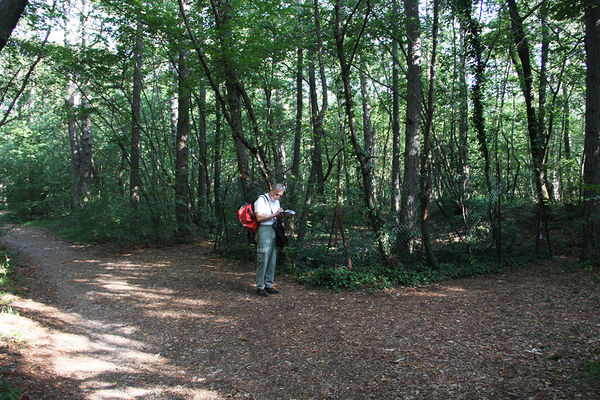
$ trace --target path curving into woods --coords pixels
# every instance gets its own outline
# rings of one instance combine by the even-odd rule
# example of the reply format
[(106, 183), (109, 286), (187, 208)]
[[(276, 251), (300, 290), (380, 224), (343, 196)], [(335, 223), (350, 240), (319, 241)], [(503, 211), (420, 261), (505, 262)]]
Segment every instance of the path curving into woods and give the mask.
[(337, 293), (301, 286), (280, 277), (276, 283), (282, 294), (259, 299), (254, 293), (253, 265), (211, 255), (209, 246), (187, 244), (160, 248), (126, 250), (113, 246), (83, 245), (63, 240), (41, 227), (11, 226), (0, 240), (18, 260), (18, 269), (26, 278), (28, 293), (11, 305), (18, 314), (0, 313), (0, 377), (18, 383), (25, 398), (34, 399), (438, 399), (549, 399), (600, 398), (600, 307), (599, 272), (564, 268), (575, 260), (560, 257), (528, 268), (487, 277), (448, 281), (423, 288), (397, 288), (374, 293), (358, 292)]

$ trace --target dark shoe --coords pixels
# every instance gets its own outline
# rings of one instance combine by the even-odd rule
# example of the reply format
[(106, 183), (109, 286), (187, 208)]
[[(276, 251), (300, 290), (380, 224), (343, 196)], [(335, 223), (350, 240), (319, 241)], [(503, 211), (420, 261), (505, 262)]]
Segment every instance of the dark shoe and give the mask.
[(258, 296), (264, 297), (268, 296), (268, 292), (264, 289), (257, 289), (257, 291), (256, 292)]
[(271, 288), (266, 287), (264, 290), (269, 294), (278, 294), (281, 293), (277, 290), (271, 287)]

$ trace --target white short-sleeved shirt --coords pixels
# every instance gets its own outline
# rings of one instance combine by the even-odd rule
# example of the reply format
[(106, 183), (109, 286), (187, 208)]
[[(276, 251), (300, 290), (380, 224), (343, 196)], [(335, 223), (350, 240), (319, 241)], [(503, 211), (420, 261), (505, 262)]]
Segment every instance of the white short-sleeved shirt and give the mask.
[[(260, 196), (254, 203), (254, 210), (255, 214), (259, 214), (258, 213), (266, 215), (270, 215), (276, 212), (280, 208), (280, 204), (279, 200), (272, 201), (268, 193)], [(276, 221), (276, 217), (271, 219), (263, 222), (259, 225), (273, 225)]]

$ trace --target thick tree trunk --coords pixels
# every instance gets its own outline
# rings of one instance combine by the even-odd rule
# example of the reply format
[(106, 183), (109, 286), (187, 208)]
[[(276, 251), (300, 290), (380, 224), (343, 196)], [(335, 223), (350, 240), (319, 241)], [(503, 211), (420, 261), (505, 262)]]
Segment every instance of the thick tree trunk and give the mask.
[(21, 17), (28, 2), (28, 0), (1, 0), (0, 5), (0, 51), (4, 48), (9, 39), (9, 38)]
[(585, 19), (586, 31), (585, 42), (587, 66), (586, 79), (586, 123), (584, 152), (585, 156), (584, 173), (584, 213), (585, 221), (583, 239), (583, 258), (593, 260), (600, 260), (600, 104), (598, 100), (600, 96), (600, 0), (587, 0), (586, 5)]
[(179, 236), (185, 236), (190, 233), (189, 224), (189, 213), (187, 192), (188, 184), (188, 169), (189, 147), (188, 147), (190, 127), (190, 117), (189, 113), (190, 109), (191, 95), (188, 82), (189, 74), (187, 63), (188, 52), (180, 49), (179, 54), (178, 104), (178, 118), (176, 144), (175, 179), (175, 204), (176, 234)]
[(140, 142), (141, 120), (141, 100), (142, 78), (142, 52), (143, 48), (142, 31), (142, 24), (138, 21), (134, 56), (133, 90), (132, 97), (132, 116), (131, 139), (130, 164), (130, 198), (132, 210), (136, 218), (140, 200), (140, 190), (141, 184), (139, 163), (140, 161)]
[(405, 159), (400, 216), (400, 224), (402, 228), (401, 239), (407, 246), (400, 251), (413, 253), (415, 239), (418, 235), (419, 219), (418, 211), (419, 183), (420, 134), (422, 117), (421, 112), (422, 93), (421, 70), (421, 47), (420, 26), (418, 10), (418, 0), (404, 0), (407, 42), (407, 98), (405, 132)]

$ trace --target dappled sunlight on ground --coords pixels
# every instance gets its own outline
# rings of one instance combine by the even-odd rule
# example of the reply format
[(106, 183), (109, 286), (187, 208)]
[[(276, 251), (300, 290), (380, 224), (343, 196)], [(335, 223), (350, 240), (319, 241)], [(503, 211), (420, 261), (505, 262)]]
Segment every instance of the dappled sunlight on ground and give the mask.
[[(14, 305), (22, 315), (0, 314), (0, 335), (5, 337), (14, 336), (16, 340), (28, 346), (28, 351), (24, 355), (24, 363), (34, 362), (41, 359), (46, 360), (44, 364), (39, 366), (44, 374), (69, 381), (85, 393), (86, 398), (95, 399), (165, 398), (170, 393), (188, 397), (181, 398), (218, 398), (216, 393), (207, 389), (173, 388), (172, 381), (184, 384), (189, 381), (201, 382), (207, 378), (200, 376), (189, 376), (193, 371), (188, 371), (158, 352), (148, 335), (141, 334), (133, 327), (106, 324), (104, 321), (89, 320), (78, 314), (66, 312), (42, 303), (30, 300), (19, 300)], [(160, 379), (150, 384), (136, 384), (136, 377), (154, 375)], [(13, 332), (19, 332), (18, 338)]]
[[(422, 288), (395, 288), (374, 292), (336, 292), (304, 287), (276, 277), (276, 285), (283, 293), (262, 299), (255, 296), (253, 263), (219, 259), (190, 244), (124, 252), (106, 247), (73, 248), (39, 229), (18, 230), (5, 238), (21, 254), (32, 295), (13, 304), (20, 316), (0, 314), (0, 345), (7, 336), (11, 373), (22, 377), (21, 386), (31, 399), (107, 400), (111, 399), (161, 399), (178, 400), (233, 399), (500, 398), (595, 398), (599, 391), (585, 375), (586, 364), (599, 352), (600, 324), (594, 287), (579, 276), (557, 275), (549, 277), (548, 270), (442, 282)], [(16, 329), (3, 334), (4, 324)]]

